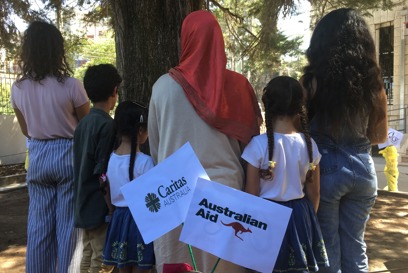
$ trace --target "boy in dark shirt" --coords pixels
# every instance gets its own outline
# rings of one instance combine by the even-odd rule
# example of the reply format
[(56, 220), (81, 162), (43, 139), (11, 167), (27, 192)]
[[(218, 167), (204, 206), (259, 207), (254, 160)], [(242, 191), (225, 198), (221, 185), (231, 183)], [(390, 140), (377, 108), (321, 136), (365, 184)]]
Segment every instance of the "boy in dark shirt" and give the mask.
[(107, 160), (111, 151), (115, 133), (114, 130), (113, 120), (109, 113), (115, 106), (118, 96), (118, 87), (122, 81), (122, 79), (117, 70), (112, 64), (100, 64), (88, 68), (84, 77), (84, 86), (89, 98), (93, 105), (89, 114), (80, 121), (75, 131), (74, 138), (74, 160), (75, 190), (75, 207), (74, 222), (76, 227), (82, 229), (83, 241), (83, 254), (80, 271), (82, 273), (88, 273), (99, 272), (102, 268), (102, 272), (108, 272), (112, 271), (102, 264), (102, 253), (108, 224), (106, 220), (112, 212), (112, 208), (108, 208), (103, 191), (100, 186), (99, 179), (106, 171), (107, 165)]

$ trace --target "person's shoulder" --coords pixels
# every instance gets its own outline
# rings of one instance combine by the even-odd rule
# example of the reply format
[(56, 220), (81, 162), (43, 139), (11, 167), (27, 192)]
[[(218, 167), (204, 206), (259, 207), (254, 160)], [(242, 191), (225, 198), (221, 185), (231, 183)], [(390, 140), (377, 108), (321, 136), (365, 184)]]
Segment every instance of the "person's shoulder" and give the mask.
[(226, 72), (230, 74), (231, 75), (235, 75), (233, 76), (245, 78), (243, 75), (237, 72), (232, 70), (226, 69)]
[(158, 87), (164, 86), (168, 86), (177, 82), (171, 77), (169, 73), (165, 73), (167, 74), (164, 74), (157, 79), (153, 86), (153, 90), (154, 89)]
[(257, 140), (258, 140), (258, 141), (267, 139), (267, 137), (266, 133), (262, 133), (262, 134), (257, 135), (252, 138)]
[(74, 77), (68, 76), (67, 75), (64, 79), (64, 82), (69, 83), (81, 83), (80, 80)]
[(81, 81), (73, 77), (68, 76), (66, 77), (65, 77), (63, 82), (64, 82), (65, 85), (70, 86), (76, 87), (77, 86), (82, 86), (82, 85)]
[(137, 154), (137, 158), (138, 156), (141, 160), (146, 161), (153, 161), (152, 157), (151, 156), (146, 154), (142, 152), (140, 152)]
[(154, 85), (159, 84), (162, 82), (166, 82), (172, 79), (169, 73), (164, 73), (166, 74), (161, 75), (156, 81), (154, 84)]
[(145, 162), (150, 164), (154, 164), (154, 162), (152, 156), (146, 154), (142, 152), (140, 152), (139, 154), (138, 152), (138, 157), (140, 156), (141, 159)]
[(248, 79), (243, 75), (235, 71), (229, 70), (227, 68), (226, 72), (229, 77), (227, 79), (231, 77), (231, 80), (238, 81), (236, 80), (240, 81), (247, 82), (249, 83)]
[(113, 126), (114, 122), (112, 117), (108, 114), (102, 110), (93, 108), (91, 108), (90, 112), (79, 121), (78, 126), (81, 124), (85, 125), (86, 124), (93, 124), (100, 127), (109, 126)]
[(258, 144), (260, 143), (267, 142), (267, 137), (266, 133), (262, 133), (262, 134), (254, 136), (252, 138), (250, 142), (251, 143), (258, 143)]
[(159, 99), (163, 100), (167, 100), (168, 96), (178, 96), (180, 92), (168, 92), (171, 91), (182, 90), (181, 86), (167, 73), (167, 74), (162, 75), (154, 84), (152, 90), (152, 94), (151, 98), (156, 101)]
[(15, 80), (12, 85), (12, 90), (19, 90), (19, 89), (23, 90), (28, 86), (31, 84), (33, 84), (34, 81), (31, 80), (27, 78), (21, 78), (16, 80)]

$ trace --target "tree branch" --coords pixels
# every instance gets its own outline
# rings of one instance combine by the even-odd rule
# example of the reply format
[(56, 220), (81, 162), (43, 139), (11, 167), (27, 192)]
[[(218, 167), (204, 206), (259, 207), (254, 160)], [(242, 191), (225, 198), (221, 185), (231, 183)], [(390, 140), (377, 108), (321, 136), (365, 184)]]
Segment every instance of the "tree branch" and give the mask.
[(216, 6), (225, 13), (226, 13), (235, 18), (239, 20), (239, 21), (241, 24), (244, 20), (245, 19), (241, 16), (237, 14), (230, 11), (230, 9), (223, 6), (215, 0), (209, 0), (210, 2)]

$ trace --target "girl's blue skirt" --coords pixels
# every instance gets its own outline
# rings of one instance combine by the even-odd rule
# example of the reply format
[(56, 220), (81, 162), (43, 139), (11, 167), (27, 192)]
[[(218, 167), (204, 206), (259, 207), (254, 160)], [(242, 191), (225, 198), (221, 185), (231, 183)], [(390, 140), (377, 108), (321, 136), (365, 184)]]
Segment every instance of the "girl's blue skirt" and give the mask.
[(134, 220), (128, 207), (117, 207), (112, 215), (112, 219), (107, 232), (103, 253), (103, 262), (108, 265), (113, 265), (119, 268), (130, 266), (134, 266), (143, 269), (152, 269), (155, 262), (153, 244), (153, 242), (145, 244), (138, 228)]
[(288, 225), (273, 272), (279, 273), (284, 272), (315, 272), (319, 270), (319, 267), (328, 267), (329, 263), (323, 239), (318, 221), (311, 202), (305, 197), (302, 198), (285, 202), (272, 201), (287, 207), (292, 208), (292, 213)]

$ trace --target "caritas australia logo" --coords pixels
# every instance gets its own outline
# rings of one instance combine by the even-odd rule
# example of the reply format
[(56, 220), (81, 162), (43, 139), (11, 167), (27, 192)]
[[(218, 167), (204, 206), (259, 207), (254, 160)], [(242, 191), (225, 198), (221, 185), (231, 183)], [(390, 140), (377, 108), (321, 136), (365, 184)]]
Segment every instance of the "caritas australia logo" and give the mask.
[(192, 190), (188, 186), (187, 180), (183, 177), (179, 178), (181, 179), (175, 180), (170, 180), (170, 183), (167, 185), (160, 185), (157, 189), (157, 193), (148, 193), (145, 198), (146, 207), (148, 208), (150, 212), (154, 213), (159, 211), (163, 204), (164, 207), (171, 205), (178, 200), (186, 196)]
[(148, 193), (145, 198), (146, 206), (149, 210), (151, 212), (158, 212), (161, 207), (161, 205), (160, 200), (155, 193)]

